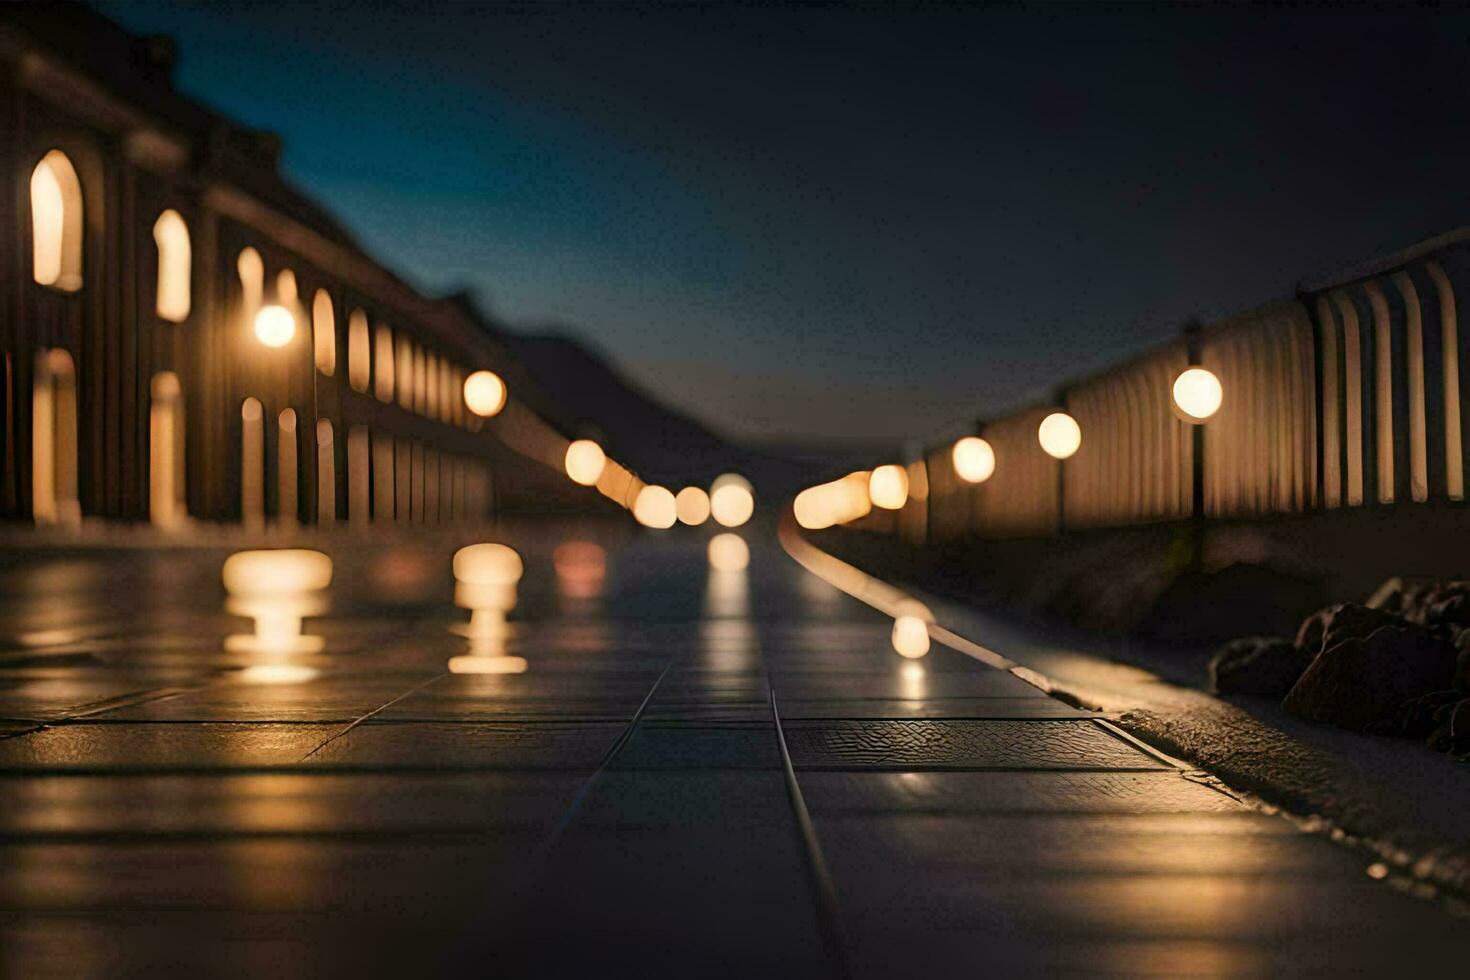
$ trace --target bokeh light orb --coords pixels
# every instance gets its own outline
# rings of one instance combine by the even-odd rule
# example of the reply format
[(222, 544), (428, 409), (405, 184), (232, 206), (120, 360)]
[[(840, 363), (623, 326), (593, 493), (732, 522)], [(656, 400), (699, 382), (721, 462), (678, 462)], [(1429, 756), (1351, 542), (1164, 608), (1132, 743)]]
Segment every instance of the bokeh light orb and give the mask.
[(711, 485), (710, 496), (711, 514), (716, 522), (725, 527), (738, 527), (748, 522), (754, 513), (754, 498), (751, 483), (737, 474), (730, 473), (719, 476)]
[(273, 304), (262, 307), (255, 316), (253, 327), (256, 338), (267, 347), (280, 348), (290, 343), (294, 336), (296, 328), (295, 319), (291, 312), (283, 306)]
[(868, 495), (873, 506), (884, 509), (893, 510), (901, 509), (908, 500), (909, 482), (906, 468), (895, 464), (887, 464), (875, 468), (868, 477)]
[(491, 417), (502, 411), (507, 399), (507, 389), (502, 379), (496, 373), (486, 370), (477, 370), (464, 379), (463, 394), (466, 406), (471, 412), (481, 417)]
[(564, 463), (565, 470), (570, 479), (583, 486), (594, 486), (601, 477), (607, 461), (603, 449), (595, 442), (589, 439), (581, 439), (571, 442), (565, 454)]
[(917, 615), (900, 615), (895, 619), (891, 637), (892, 646), (900, 656), (910, 659), (918, 659), (924, 657), (930, 650), (930, 641), (927, 623)]
[(642, 488), (635, 500), (633, 514), (638, 523), (646, 527), (658, 529), (666, 529), (673, 526), (677, 519), (677, 507), (674, 494), (665, 487), (654, 485), (650, 485)]
[(952, 461), (956, 474), (967, 483), (978, 484), (990, 478), (995, 468), (995, 455), (992, 447), (984, 438), (969, 436), (957, 441), (952, 450)]
[(1223, 399), (1223, 391), (1219, 378), (1212, 372), (1202, 367), (1190, 367), (1175, 379), (1172, 390), (1174, 404), (1180, 413), (1189, 421), (1198, 423), (1207, 420), (1219, 410)]
[(709, 495), (700, 487), (686, 486), (676, 495), (676, 512), (678, 520), (682, 523), (691, 526), (701, 525), (710, 518), (711, 508)]
[(1038, 429), (1038, 439), (1041, 446), (1046, 453), (1054, 458), (1061, 460), (1069, 458), (1077, 452), (1081, 443), (1081, 434), (1080, 427), (1074, 418), (1065, 412), (1055, 412), (1043, 419)]
[(708, 560), (711, 568), (717, 571), (740, 571), (748, 566), (750, 557), (748, 545), (738, 534), (725, 532), (715, 535), (710, 541), (708, 547)]

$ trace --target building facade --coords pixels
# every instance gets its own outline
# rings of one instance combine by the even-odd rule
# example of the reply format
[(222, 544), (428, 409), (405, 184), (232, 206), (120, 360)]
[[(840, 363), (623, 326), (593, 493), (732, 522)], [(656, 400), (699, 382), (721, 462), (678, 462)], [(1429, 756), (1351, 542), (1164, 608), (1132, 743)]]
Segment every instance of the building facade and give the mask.
[[(88, 517), (177, 525), (196, 520), (266, 523), (435, 523), (484, 519), (500, 509), (602, 509), (608, 500), (568, 481), (562, 473), (566, 427), (508, 356), (491, 326), (465, 301), (426, 299), (366, 254), (322, 210), (278, 176), (276, 138), (243, 128), (171, 88), (172, 47), (166, 40), (137, 38), (83, 7), (0, 7), (0, 174), (10, 191), (0, 195), (0, 347), (3, 356), (3, 468), (0, 472), (0, 516), (71, 526)], [(499, 414), (485, 419), (466, 408), (464, 378), (482, 369), (494, 372), (510, 391)]]

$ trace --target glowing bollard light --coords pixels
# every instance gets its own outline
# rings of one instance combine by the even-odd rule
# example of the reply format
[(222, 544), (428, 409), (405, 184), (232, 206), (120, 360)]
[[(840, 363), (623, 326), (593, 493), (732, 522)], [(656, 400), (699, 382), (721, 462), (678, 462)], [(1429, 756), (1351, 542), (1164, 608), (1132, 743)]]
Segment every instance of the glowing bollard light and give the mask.
[(466, 407), (474, 414), (481, 417), (491, 417), (499, 413), (505, 406), (508, 394), (506, 386), (501, 378), (493, 372), (486, 370), (478, 370), (469, 375), (465, 380), (463, 386), (463, 396)]
[(1076, 453), (1080, 447), (1081, 441), (1080, 427), (1074, 418), (1065, 412), (1055, 412), (1043, 419), (1038, 428), (1038, 441), (1047, 454), (1059, 460), (1067, 459)]
[(654, 485), (642, 487), (635, 501), (633, 512), (635, 519), (643, 526), (656, 529), (666, 529), (671, 527), (677, 522), (677, 507), (674, 494), (665, 487)]
[(923, 619), (915, 615), (900, 615), (895, 619), (891, 636), (891, 641), (894, 649), (900, 656), (910, 659), (920, 659), (929, 653), (930, 641), (927, 624)]
[(957, 440), (952, 450), (952, 462), (957, 476), (968, 483), (975, 484), (984, 482), (993, 475), (995, 468), (995, 456), (992, 446), (983, 438), (972, 436)]
[(904, 467), (893, 464), (887, 464), (875, 468), (868, 477), (868, 495), (872, 506), (893, 511), (900, 509), (907, 503), (909, 489), (908, 475)]
[(716, 522), (725, 527), (733, 528), (741, 526), (749, 521), (754, 511), (753, 489), (748, 480), (738, 474), (728, 473), (716, 478), (711, 485), (710, 496), (711, 514)]
[(693, 486), (686, 486), (675, 497), (677, 518), (682, 523), (689, 526), (699, 526), (709, 519), (711, 513), (710, 496), (701, 488)]
[(737, 572), (748, 568), (750, 557), (748, 544), (738, 535), (730, 532), (716, 534), (710, 541), (708, 547), (708, 562), (713, 570), (721, 572)]
[(223, 645), (227, 651), (257, 655), (265, 661), (251, 665), (241, 672), (240, 679), (254, 683), (295, 683), (316, 677), (316, 669), (288, 662), (293, 655), (320, 653), (325, 647), (324, 637), (302, 634), (303, 618), (326, 612), (326, 590), (332, 579), (332, 561), (326, 554), (302, 549), (242, 551), (227, 558), (222, 569), (222, 580), (228, 595), (226, 610), (233, 615), (251, 618), (255, 621), (255, 633), (227, 636)]
[(595, 442), (588, 439), (579, 439), (569, 444), (564, 459), (564, 467), (568, 477), (576, 483), (583, 486), (593, 486), (598, 482), (606, 465), (607, 460), (604, 450)]
[(1191, 424), (1199, 424), (1211, 417), (1220, 409), (1223, 399), (1223, 388), (1218, 378), (1212, 371), (1199, 367), (1191, 367), (1181, 373), (1175, 381), (1172, 388), (1173, 402), (1178, 414)]
[(267, 347), (281, 348), (289, 344), (294, 337), (296, 328), (295, 319), (291, 312), (283, 306), (273, 304), (262, 307), (255, 316), (253, 327), (256, 338)]
[(508, 630), (505, 616), (516, 605), (516, 587), (525, 569), (519, 554), (507, 546), (495, 543), (482, 543), (461, 548), (454, 556), (452, 564), (456, 584), (455, 604), (472, 612), (469, 624), (451, 629), (470, 639), (470, 654), (449, 658), (448, 669), (453, 673), (498, 674), (526, 672), (527, 664), (524, 658), (507, 656), (503, 652)]

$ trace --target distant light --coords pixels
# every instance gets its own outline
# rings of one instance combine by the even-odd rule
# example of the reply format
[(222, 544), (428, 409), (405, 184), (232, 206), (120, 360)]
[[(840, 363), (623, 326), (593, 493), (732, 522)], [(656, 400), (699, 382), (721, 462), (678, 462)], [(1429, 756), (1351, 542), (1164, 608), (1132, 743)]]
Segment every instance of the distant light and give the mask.
[(1077, 452), (1080, 447), (1081, 439), (1080, 427), (1073, 417), (1063, 412), (1057, 412), (1049, 415), (1042, 421), (1038, 429), (1038, 438), (1041, 446), (1048, 455), (1060, 460), (1069, 458)]
[(295, 319), (291, 312), (283, 306), (273, 304), (262, 307), (257, 313), (254, 320), (254, 332), (258, 340), (267, 347), (282, 348), (292, 341), (296, 330)]
[(677, 519), (677, 507), (674, 494), (665, 487), (654, 485), (649, 485), (642, 488), (635, 501), (633, 512), (635, 519), (644, 526), (657, 529), (666, 529), (673, 526)]
[(240, 551), (228, 557), (222, 567), (221, 577), (228, 596), (225, 609), (233, 615), (251, 617), (255, 622), (255, 633), (225, 637), (225, 650), (281, 657), (292, 654), (319, 652), (324, 646), (324, 637), (302, 635), (304, 617), (321, 614), (325, 609), (325, 591), (332, 579), (332, 560), (323, 553), (301, 549)]
[(693, 486), (685, 486), (676, 496), (676, 510), (678, 521), (693, 527), (700, 525), (710, 518), (711, 508), (709, 495), (701, 488)]
[(895, 619), (891, 637), (891, 641), (895, 651), (905, 658), (914, 659), (922, 658), (929, 652), (930, 644), (927, 624), (922, 618), (912, 615), (901, 615)]
[(710, 496), (711, 513), (715, 521), (725, 527), (738, 527), (748, 522), (753, 514), (755, 502), (751, 485), (743, 476), (728, 472), (716, 478), (711, 485)]
[(708, 558), (711, 568), (717, 571), (739, 571), (748, 567), (750, 555), (748, 545), (738, 534), (728, 532), (715, 535), (710, 541), (708, 547)]
[(590, 541), (573, 540), (564, 542), (554, 549), (552, 559), (560, 590), (567, 597), (577, 599), (592, 598), (601, 593), (606, 573), (606, 550), (600, 546)]
[(974, 484), (982, 483), (991, 477), (995, 468), (995, 455), (992, 447), (985, 439), (969, 435), (957, 441), (952, 450), (952, 461), (956, 474), (966, 482)]
[(890, 510), (899, 510), (907, 503), (909, 488), (908, 476), (904, 467), (892, 463), (875, 468), (869, 476), (868, 487), (868, 495), (873, 506)]
[(1191, 422), (1202, 422), (1215, 414), (1220, 408), (1223, 398), (1223, 388), (1218, 378), (1212, 371), (1199, 367), (1191, 367), (1180, 374), (1173, 384), (1172, 394), (1175, 406)]
[(570, 479), (583, 486), (591, 486), (596, 484), (600, 478), (606, 465), (607, 460), (604, 450), (595, 442), (588, 439), (579, 439), (569, 444), (564, 459), (564, 468)]
[(465, 405), (476, 415), (482, 417), (491, 417), (502, 411), (507, 399), (507, 389), (501, 378), (493, 372), (486, 370), (472, 372), (465, 380), (463, 390)]

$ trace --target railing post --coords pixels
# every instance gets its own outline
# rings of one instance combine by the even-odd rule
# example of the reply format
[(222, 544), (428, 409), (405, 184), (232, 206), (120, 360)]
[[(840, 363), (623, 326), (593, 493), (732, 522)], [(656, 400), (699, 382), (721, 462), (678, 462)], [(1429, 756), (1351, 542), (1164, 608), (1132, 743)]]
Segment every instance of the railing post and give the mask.
[[(1196, 423), (1190, 425), (1192, 445), (1191, 458), (1191, 509), (1188, 536), (1188, 551), (1187, 570), (1192, 573), (1202, 573), (1204, 564), (1205, 526), (1204, 486), (1205, 470), (1205, 425)], [(1199, 321), (1191, 320), (1183, 328), (1188, 366), (1198, 366), (1202, 355), (1201, 326)]]

